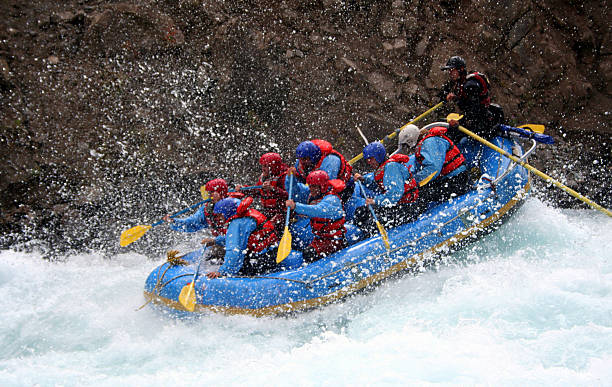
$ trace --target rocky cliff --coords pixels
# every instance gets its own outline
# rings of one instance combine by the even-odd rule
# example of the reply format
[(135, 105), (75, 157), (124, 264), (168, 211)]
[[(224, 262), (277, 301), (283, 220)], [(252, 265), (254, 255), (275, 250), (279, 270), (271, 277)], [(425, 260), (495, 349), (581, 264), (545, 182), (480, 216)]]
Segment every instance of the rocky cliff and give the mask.
[[(42, 245), (48, 252), (97, 249), (115, 252), (120, 231), (137, 224), (147, 224), (199, 200), (198, 187), (209, 177), (222, 176), (235, 183), (253, 183), (258, 170), (257, 157), (265, 151), (278, 151), (289, 160), (300, 140), (323, 136), (349, 157), (359, 154), (363, 143), (357, 127), (371, 140), (380, 138), (436, 104), (435, 93), (447, 76), (438, 68), (452, 55), (463, 55), (471, 69), (485, 72), (491, 80), (493, 100), (503, 106), (510, 124), (542, 123), (559, 144), (541, 148), (531, 163), (604, 206), (612, 206), (610, 191), (612, 166), (611, 94), (612, 62), (610, 4), (600, 1), (521, 1), (450, 0), (437, 2), (415, 0), (375, 1), (264, 1), (170, 0), (121, 2), (96, 0), (30, 1), (4, 0), (0, 5), (0, 193), (0, 247)], [(161, 228), (129, 247), (144, 251), (169, 244), (172, 234)], [(541, 183), (536, 194), (562, 206), (581, 204), (561, 191)], [(450, 108), (428, 117), (427, 121), (443, 118)]]

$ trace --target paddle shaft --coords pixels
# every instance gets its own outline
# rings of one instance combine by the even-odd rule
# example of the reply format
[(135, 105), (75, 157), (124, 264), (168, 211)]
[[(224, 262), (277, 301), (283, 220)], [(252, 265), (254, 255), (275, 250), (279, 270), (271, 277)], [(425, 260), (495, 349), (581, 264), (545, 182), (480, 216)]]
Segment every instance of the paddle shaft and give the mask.
[[(381, 236), (385, 245), (388, 250), (390, 247), (388, 237), (384, 228), (382, 225), (378, 220), (374, 210), (373, 209), (371, 205), (367, 204), (367, 206), (371, 214), (381, 233)], [(358, 184), (364, 198), (367, 199), (366, 193), (362, 184), (361, 181), (356, 181), (357, 185)]]
[[(293, 183), (294, 178), (293, 174), (290, 174), (289, 177), (289, 186), (288, 199), (291, 199), (292, 197)], [(287, 228), (289, 224), (290, 214), (291, 209), (288, 205), (287, 207), (285, 223), (285, 228)]]
[(507, 157), (535, 174), (543, 179), (552, 183), (572, 196), (578, 199), (611, 217), (612, 217), (612, 212), (605, 208), (595, 203), (589, 199), (542, 172), (528, 164), (519, 160), (517, 157), (500, 148), (465, 128), (459, 125), (459, 130), (501, 154)]
[[(406, 127), (419, 121), (443, 105), (443, 102), (439, 102), (439, 103), (417, 117), (400, 128), (396, 130), (382, 139), (379, 141), (384, 144), (392, 139), (396, 136)], [(348, 162), (351, 165), (355, 164), (355, 163), (363, 158), (363, 153), (361, 153), (355, 157)]]
[[(287, 206), (285, 223), (284, 232), (277, 249), (277, 253), (276, 262), (277, 264), (281, 262), (289, 255), (291, 251), (292, 237), (289, 228), (289, 223), (291, 207)], [(294, 176), (291, 172), (289, 175), (289, 186), (288, 199), (291, 200), (293, 187)]]

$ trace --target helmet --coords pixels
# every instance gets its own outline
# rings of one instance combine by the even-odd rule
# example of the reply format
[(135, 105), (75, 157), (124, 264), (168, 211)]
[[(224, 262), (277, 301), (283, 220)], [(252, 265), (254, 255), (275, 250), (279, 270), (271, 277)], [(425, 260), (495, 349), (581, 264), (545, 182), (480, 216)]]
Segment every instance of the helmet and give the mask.
[(321, 152), (320, 148), (310, 141), (305, 141), (300, 143), (296, 149), (296, 158), (309, 158), (312, 163), (317, 163), (321, 157)]
[(455, 69), (459, 70), (461, 69), (465, 69), (466, 65), (465, 61), (462, 57), (458, 56), (453, 56), (447, 61), (446, 65), (441, 67), (441, 70), (446, 70)]
[(215, 214), (222, 214), (226, 220), (230, 218), (235, 215), (236, 215), (238, 207), (241, 202), (239, 199), (230, 197), (221, 200), (214, 205), (213, 212)]
[(260, 165), (265, 166), (269, 166), (270, 170), (272, 174), (276, 175), (280, 174), (283, 167), (283, 163), (280, 154), (271, 152), (272, 153), (266, 153), (261, 156), (259, 161)]
[(327, 173), (325, 171), (321, 170), (315, 170), (308, 175), (306, 179), (306, 183), (309, 185), (316, 185), (320, 186), (324, 189), (326, 187), (329, 181), (329, 177)]
[(401, 146), (405, 146), (408, 148), (414, 147), (417, 143), (420, 132), (419, 128), (416, 125), (410, 124), (400, 131), (398, 138), (398, 144)]
[(206, 191), (210, 193), (215, 192), (219, 193), (223, 199), (224, 198), (228, 195), (228, 186), (225, 180), (220, 178), (215, 179), (208, 181), (205, 186)]
[(275, 164), (279, 164), (282, 163), (282, 159), (280, 155), (281, 154), (271, 152), (270, 153), (266, 153), (261, 156), (259, 161), (260, 165), (267, 165), (271, 166)]
[(379, 141), (370, 143), (364, 147), (363, 152), (363, 158), (366, 160), (372, 157), (380, 164), (383, 163), (386, 157), (386, 150), (383, 144)]

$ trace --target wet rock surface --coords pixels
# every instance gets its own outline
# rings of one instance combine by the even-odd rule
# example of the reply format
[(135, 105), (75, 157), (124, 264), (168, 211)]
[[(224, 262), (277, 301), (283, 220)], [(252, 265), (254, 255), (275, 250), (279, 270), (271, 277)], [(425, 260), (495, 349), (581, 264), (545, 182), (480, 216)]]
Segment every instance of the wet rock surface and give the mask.
[[(540, 147), (531, 164), (600, 204), (612, 208), (610, 189), (612, 166), (611, 94), (612, 54), (609, 4), (599, 1), (445, 1), (438, 3), (415, 1), (247, 1), (243, 2), (175, 0), (117, 2), (109, 1), (6, 1), (0, 4), (0, 116), (0, 246), (42, 247), (51, 256), (56, 252), (98, 250), (117, 253), (119, 232), (137, 224), (151, 224), (168, 212), (174, 212), (200, 200), (197, 189), (209, 178), (221, 176), (233, 183), (254, 183), (259, 170), (257, 159), (262, 152), (275, 151), (292, 160), (294, 147), (303, 139), (324, 137), (350, 158), (360, 152), (362, 143), (357, 127), (371, 140), (380, 138), (434, 105), (437, 90), (447, 75), (438, 69), (452, 55), (464, 56), (469, 68), (485, 72), (491, 79), (493, 100), (504, 107), (509, 124), (541, 123), (559, 144)], [(160, 226), (127, 248), (156, 255), (180, 237)], [(581, 207), (580, 201), (536, 179), (536, 195), (556, 206)], [(450, 107), (427, 118), (428, 122), (443, 118)]]

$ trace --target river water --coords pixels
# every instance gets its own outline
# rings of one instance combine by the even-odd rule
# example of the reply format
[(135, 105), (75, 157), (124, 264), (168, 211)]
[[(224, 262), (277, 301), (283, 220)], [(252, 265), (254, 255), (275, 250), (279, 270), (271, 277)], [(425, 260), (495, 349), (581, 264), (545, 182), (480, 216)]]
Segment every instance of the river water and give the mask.
[(152, 307), (135, 310), (144, 303), (142, 292), (146, 276), (159, 263), (137, 254), (125, 254), (106, 259), (101, 255), (70, 256), (62, 263), (46, 263), (38, 254), (0, 251), (0, 386), (75, 386), (266, 385), (538, 385), (597, 386), (612, 385), (612, 219), (592, 210), (558, 210), (532, 198), (502, 228), (448, 258), (446, 264), (416, 276), (409, 275), (386, 282), (376, 289), (326, 307), (293, 316), (277, 318), (213, 315), (181, 320)]

